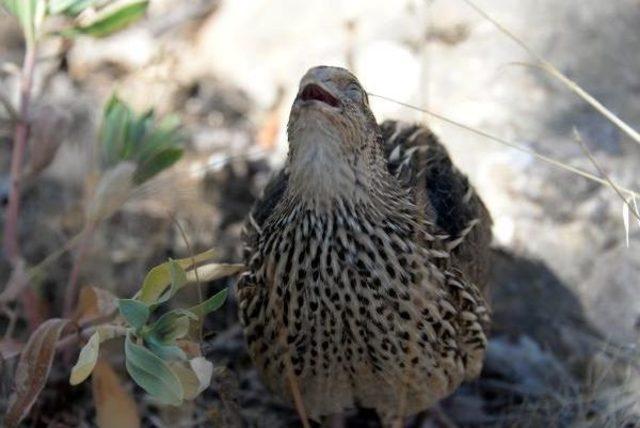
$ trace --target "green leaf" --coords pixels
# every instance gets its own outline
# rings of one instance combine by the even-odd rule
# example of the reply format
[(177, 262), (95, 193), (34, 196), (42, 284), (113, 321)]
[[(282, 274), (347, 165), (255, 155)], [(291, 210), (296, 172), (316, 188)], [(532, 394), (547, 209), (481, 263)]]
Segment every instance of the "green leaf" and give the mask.
[(183, 150), (179, 147), (183, 140), (183, 136), (179, 129), (179, 120), (173, 116), (157, 121), (154, 111), (150, 110), (140, 115), (136, 115), (131, 108), (114, 94), (105, 106), (99, 141), (102, 155), (101, 162), (104, 167), (110, 167), (121, 161), (133, 161), (136, 165), (136, 170), (133, 178), (134, 184), (139, 185), (172, 165), (182, 157)]
[(170, 266), (171, 262), (177, 263), (182, 269), (188, 269), (197, 264), (213, 258), (215, 254), (214, 250), (209, 250), (202, 253), (186, 258), (166, 262), (151, 269), (146, 276), (138, 296), (139, 300), (148, 304), (156, 304), (160, 297), (171, 283), (171, 275)]
[(110, 167), (123, 160), (130, 160), (126, 153), (129, 151), (128, 144), (128, 126), (134, 115), (127, 105), (122, 102), (115, 94), (108, 102), (105, 108), (103, 123), (100, 133), (100, 140), (103, 153), (103, 166)]
[(185, 353), (181, 348), (176, 345), (165, 345), (160, 343), (156, 341), (149, 337), (146, 342), (150, 350), (156, 355), (164, 361), (171, 361), (175, 360), (184, 361), (188, 358)]
[(163, 314), (150, 328), (148, 332), (149, 337), (152, 337), (160, 343), (165, 344), (174, 344), (176, 339), (182, 338), (188, 333), (189, 329), (190, 319), (198, 319), (193, 313), (185, 310), (177, 309)]
[(225, 302), (227, 298), (229, 289), (225, 288), (208, 299), (201, 303), (188, 309), (189, 312), (191, 312), (200, 318), (201, 318), (214, 311), (220, 308)]
[(184, 138), (179, 129), (180, 122), (176, 116), (168, 116), (160, 121), (152, 130), (151, 126), (141, 143), (137, 155), (137, 159), (143, 160), (152, 156), (157, 153), (169, 148), (177, 148)]
[(126, 367), (127, 371), (133, 380), (148, 393), (163, 403), (174, 405), (179, 405), (183, 400), (184, 394), (182, 386), (178, 378), (165, 362), (145, 347), (133, 343), (130, 335), (128, 335), (125, 341), (125, 349)]
[(146, 323), (150, 314), (150, 310), (147, 305), (139, 301), (132, 299), (119, 299), (118, 303), (119, 311), (129, 324), (137, 330), (140, 330)]
[(54, 15), (62, 13), (73, 6), (79, 0), (49, 0), (47, 7), (49, 15)]
[(186, 273), (182, 267), (174, 260), (169, 260), (170, 285), (170, 289), (165, 293), (157, 300), (156, 305), (162, 304), (168, 300), (184, 286), (187, 282)]
[(46, 10), (46, 4), (45, 0), (2, 0), (2, 4), (13, 14), (17, 17), (23, 30), (25, 38), (28, 44), (33, 44), (37, 39), (39, 35), (39, 31), (45, 16)]
[(90, 338), (86, 345), (82, 348), (77, 361), (72, 369), (69, 381), (71, 385), (78, 385), (87, 379), (92, 372), (98, 359), (100, 343), (100, 334), (96, 331)]
[(129, 0), (125, 1), (116, 2), (100, 10), (88, 23), (84, 23), (69, 30), (63, 31), (62, 34), (66, 36), (73, 36), (79, 34), (90, 35), (96, 37), (104, 37), (124, 28), (142, 17), (146, 12), (149, 4), (149, 0)]
[(142, 160), (139, 164), (136, 172), (134, 176), (134, 183), (138, 184), (138, 185), (149, 179), (175, 163), (182, 157), (183, 150), (179, 148), (168, 148), (156, 154), (149, 158)]
[(19, 2), (19, 0), (2, 0), (0, 3), (2, 5), (6, 8), (8, 12), (17, 16), (18, 12)]
[(63, 13), (70, 16), (76, 16), (89, 7), (96, 3), (99, 0), (49, 0), (48, 5), (48, 14), (53, 15), (61, 14)]

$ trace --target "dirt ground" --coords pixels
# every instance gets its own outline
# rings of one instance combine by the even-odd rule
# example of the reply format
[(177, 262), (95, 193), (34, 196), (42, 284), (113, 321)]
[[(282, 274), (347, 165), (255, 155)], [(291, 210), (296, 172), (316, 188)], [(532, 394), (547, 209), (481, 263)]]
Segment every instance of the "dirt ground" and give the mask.
[[(82, 229), (88, 180), (96, 166), (92, 159), (102, 106), (114, 90), (138, 110), (152, 107), (160, 114), (177, 114), (187, 137), (185, 156), (178, 164), (149, 183), (97, 230), (80, 273), (80, 284), (100, 286), (122, 297), (133, 295), (148, 269), (170, 257), (187, 256), (190, 252), (176, 223), (182, 225), (192, 251), (217, 248), (219, 261), (241, 262), (240, 232), (243, 219), (272, 173), (282, 164), (286, 151), (285, 123), (300, 75), (311, 66), (323, 63), (350, 66), (369, 91), (428, 109), (580, 168), (594, 170), (573, 137), (574, 127), (613, 179), (627, 188), (640, 189), (638, 145), (568, 90), (537, 69), (521, 65), (533, 59), (462, 1), (340, 1), (248, 0), (156, 0), (145, 19), (119, 34), (103, 39), (80, 38), (67, 45), (52, 40), (43, 47), (35, 81), (36, 109), (52, 106), (66, 113), (70, 127), (57, 130), (63, 143), (52, 165), (24, 190), (20, 235), (27, 264), (35, 265), (65, 245)], [(470, 176), (494, 217), (494, 259), (490, 291), (494, 323), (484, 369), (479, 380), (465, 385), (437, 407), (407, 422), (410, 427), (640, 426), (640, 383), (637, 346), (640, 332), (639, 226), (631, 222), (627, 247), (621, 201), (612, 190), (414, 110), (371, 97), (376, 117), (426, 122), (438, 133), (460, 168)], [(555, 0), (481, 1), (477, 3), (636, 129), (640, 128), (640, 35), (640, 5), (637, 1)], [(266, 390), (248, 358), (233, 299), (207, 319), (202, 353), (215, 364), (214, 383), (192, 404), (178, 409), (158, 407), (131, 383), (145, 426), (212, 426), (299, 427), (296, 413)], [(59, 361), (26, 426), (93, 426), (95, 415), (89, 386), (71, 387)], [(43, 317), (59, 315), (72, 257), (64, 253), (33, 285), (41, 298)], [(0, 63), (20, 63), (24, 51), (20, 33), (12, 18), (0, 14)], [(0, 199), (7, 199), (10, 138), (0, 130)], [(1, 361), (0, 411), (7, 402), (15, 360)], [(347, 427), (378, 426), (375, 418), (364, 409), (347, 414)], [(16, 75), (1, 72), (0, 89), (15, 95), (18, 83)], [(209, 294), (234, 283), (223, 280), (209, 284)], [(9, 267), (1, 261), (0, 284), (8, 282)], [(117, 346), (109, 354), (118, 361)]]

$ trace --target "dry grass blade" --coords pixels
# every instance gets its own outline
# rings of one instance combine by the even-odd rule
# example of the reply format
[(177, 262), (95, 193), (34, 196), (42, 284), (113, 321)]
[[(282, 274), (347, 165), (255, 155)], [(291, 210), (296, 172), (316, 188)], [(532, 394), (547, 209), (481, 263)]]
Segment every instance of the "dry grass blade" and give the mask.
[[(187, 248), (188, 253), (191, 258), (193, 266), (196, 262), (193, 250), (191, 246), (190, 242), (184, 229), (175, 216), (170, 213), (169, 212), (169, 216), (178, 229), (181, 236)], [(196, 287), (198, 299), (198, 304), (202, 303), (204, 299), (201, 286), (201, 282), (197, 268), (195, 272)], [(203, 339), (203, 320), (201, 317), (198, 321), (198, 326), (197, 330), (200, 343)]]
[(633, 207), (624, 195), (623, 191), (610, 177), (595, 158), (584, 142), (576, 128), (573, 129), (575, 138), (585, 154), (590, 160), (594, 166), (604, 178), (612, 189), (616, 192), (626, 206), (629, 211), (640, 221), (640, 216), (634, 205)]
[(43, 323), (31, 336), (20, 357), (15, 377), (14, 392), (10, 400), (4, 423), (6, 427), (17, 427), (21, 421), (29, 412), (46, 383), (56, 350), (56, 344), (69, 320), (63, 319), (50, 319)]
[[(432, 111), (418, 107), (378, 94), (368, 92), (368, 95), (382, 99), (409, 108), (426, 113), (430, 116), (440, 120), (471, 132), (504, 145), (528, 154), (536, 158), (545, 162), (603, 185), (610, 186), (610, 183), (605, 179), (596, 176), (579, 168), (569, 165), (557, 160), (540, 154), (528, 148), (478, 129), (446, 117)], [(637, 192), (620, 186), (617, 188), (632, 197), (636, 198), (640, 196)]]
[(538, 67), (560, 81), (561, 82), (614, 124), (637, 143), (640, 144), (640, 134), (597, 100), (575, 82), (565, 75), (552, 64), (545, 59), (531, 48), (521, 39), (515, 35), (496, 20), (484, 10), (470, 0), (462, 0), (482, 16), (489, 21), (500, 31), (521, 47), (539, 63)]

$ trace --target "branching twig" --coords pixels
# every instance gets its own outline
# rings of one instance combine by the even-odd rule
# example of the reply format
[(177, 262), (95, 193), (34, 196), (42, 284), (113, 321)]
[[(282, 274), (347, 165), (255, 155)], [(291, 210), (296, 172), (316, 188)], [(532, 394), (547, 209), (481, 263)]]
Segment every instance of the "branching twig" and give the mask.
[(500, 31), (517, 44), (539, 63), (540, 68), (561, 82), (614, 124), (637, 143), (640, 144), (640, 134), (617, 116), (575, 82), (569, 78), (552, 64), (536, 52), (522, 40), (501, 24), (485, 11), (470, 0), (462, 0), (468, 5), (490, 22)]
[(607, 181), (609, 185), (617, 194), (620, 197), (624, 204), (626, 204), (630, 212), (640, 221), (640, 216), (634, 206), (632, 206), (622, 192), (621, 188), (615, 183), (605, 171), (593, 155), (582, 139), (580, 134), (575, 127), (573, 130), (576, 141), (577, 141), (585, 154), (590, 160), (594, 166), (599, 172), (602, 177)]

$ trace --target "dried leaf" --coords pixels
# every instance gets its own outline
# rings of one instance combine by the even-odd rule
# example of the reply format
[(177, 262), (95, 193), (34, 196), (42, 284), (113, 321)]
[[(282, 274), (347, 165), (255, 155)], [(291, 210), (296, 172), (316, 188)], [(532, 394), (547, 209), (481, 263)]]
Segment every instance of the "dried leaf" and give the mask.
[(129, 197), (133, 188), (133, 176), (137, 166), (132, 162), (123, 161), (119, 163), (114, 167), (106, 171), (101, 178), (94, 193), (93, 197), (87, 208), (87, 218), (90, 223), (96, 223), (109, 217), (123, 205)]
[(94, 369), (99, 355), (100, 337), (99, 333), (95, 332), (90, 338), (89, 340), (81, 350), (77, 361), (72, 369), (69, 381), (71, 385), (78, 385), (89, 377)]
[(61, 144), (66, 138), (71, 120), (70, 115), (63, 110), (49, 105), (45, 105), (37, 109), (33, 114), (31, 131), (29, 142), (31, 148), (29, 162), (29, 176), (34, 177), (46, 168), (53, 160)]
[(99, 334), (101, 343), (106, 341), (117, 337), (124, 336), (127, 332), (126, 328), (117, 325), (109, 324), (97, 326), (96, 330)]
[(24, 344), (20, 342), (14, 340), (10, 338), (5, 338), (0, 341), (0, 368), (1, 366), (1, 360), (8, 360), (19, 356), (23, 348)]
[(184, 392), (183, 400), (192, 400), (196, 398), (201, 391), (200, 388), (200, 382), (198, 377), (190, 367), (181, 362), (170, 362), (169, 366), (171, 370), (178, 378)]
[(277, 139), (281, 127), (282, 115), (279, 109), (275, 109), (270, 112), (259, 128), (256, 138), (258, 145), (265, 150), (272, 150), (276, 147)]
[(70, 320), (62, 319), (49, 319), (39, 326), (30, 337), (21, 355), (15, 375), (14, 392), (11, 397), (4, 421), (6, 427), (17, 427), (20, 422), (28, 413), (38, 397), (47, 380), (55, 352), (55, 347), (64, 329), (68, 324)]
[(196, 274), (196, 269), (187, 272), (187, 278), (188, 282), (204, 281), (212, 281), (221, 278), (234, 275), (244, 271), (247, 268), (242, 264), (224, 264), (212, 263), (201, 266), (197, 268), (197, 277)]
[(191, 358), (200, 357), (202, 354), (200, 343), (190, 340), (183, 339), (176, 341), (178, 346), (183, 350), (187, 356)]
[(100, 428), (136, 428), (140, 427), (140, 416), (135, 401), (131, 396), (123, 387), (119, 377), (107, 362), (101, 360), (96, 363), (92, 378), (92, 386), (93, 398), (96, 409), (96, 425)]
[(117, 309), (117, 298), (110, 292), (101, 288), (90, 286), (86, 286), (81, 289), (79, 294), (78, 303), (74, 317), (79, 323), (101, 317), (107, 316), (114, 313)]
[(25, 269), (25, 262), (20, 257), (15, 264), (10, 277), (5, 287), (0, 294), (0, 303), (12, 302), (17, 299), (20, 294), (29, 284), (29, 279)]
[(198, 357), (191, 360), (190, 361), (191, 370), (192, 369), (196, 375), (199, 381), (199, 387), (198, 394), (208, 388), (211, 382), (214, 367), (212, 363), (203, 357)]

